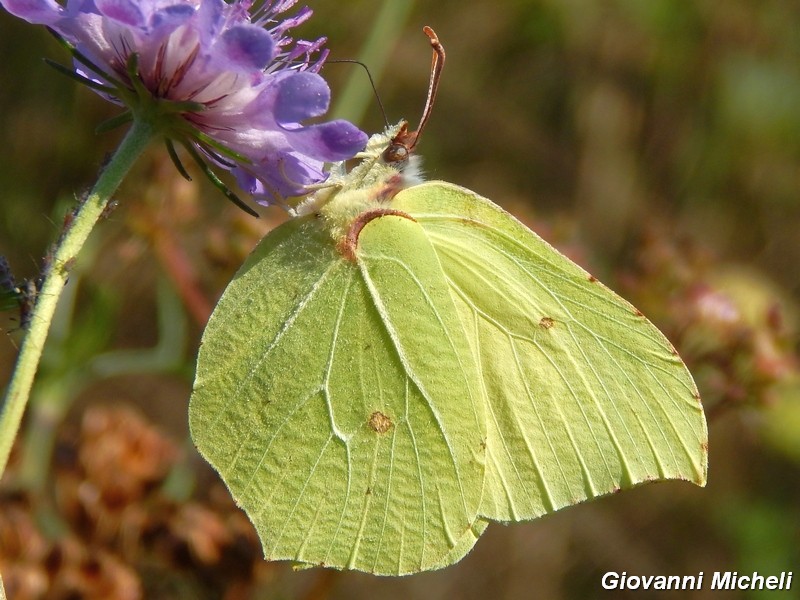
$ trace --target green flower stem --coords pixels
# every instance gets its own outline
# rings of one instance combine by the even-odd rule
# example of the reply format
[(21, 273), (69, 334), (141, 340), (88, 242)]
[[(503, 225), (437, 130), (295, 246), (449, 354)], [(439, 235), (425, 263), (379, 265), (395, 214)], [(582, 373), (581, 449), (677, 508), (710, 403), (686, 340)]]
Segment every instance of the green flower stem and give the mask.
[[(411, 0), (385, 0), (377, 17), (369, 28), (370, 34), (361, 49), (358, 59), (369, 66), (370, 71), (375, 81), (379, 81), (385, 72), (391, 52), (395, 48), (397, 39), (405, 33), (404, 25), (407, 21), (415, 2)], [(333, 108), (330, 112), (332, 118), (341, 118), (356, 123), (362, 122), (364, 115), (374, 98), (374, 93), (367, 79), (359, 69), (353, 69)]]
[(33, 382), (58, 301), (68, 277), (68, 271), (122, 180), (153, 137), (153, 130), (147, 122), (136, 120), (114, 155), (102, 171), (96, 184), (76, 213), (69, 228), (63, 234), (52, 256), (52, 260), (46, 269), (43, 283), (30, 318), (29, 328), (23, 341), (14, 371), (0, 413), (0, 477), (3, 474), (29, 398)]

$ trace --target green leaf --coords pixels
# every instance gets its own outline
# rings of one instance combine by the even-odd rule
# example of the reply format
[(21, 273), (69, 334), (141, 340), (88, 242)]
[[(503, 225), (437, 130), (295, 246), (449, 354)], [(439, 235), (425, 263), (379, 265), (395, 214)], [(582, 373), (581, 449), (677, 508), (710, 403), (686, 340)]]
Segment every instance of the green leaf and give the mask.
[(395, 575), (441, 568), (458, 561), (471, 549), (490, 521), (508, 522), (534, 518), (566, 506), (647, 481), (681, 479), (705, 484), (707, 436), (705, 419), (693, 380), (668, 340), (635, 309), (495, 205), (463, 188), (438, 181), (402, 189), (403, 171), (379, 159), (392, 134), (371, 139), (362, 164), (299, 207), (305, 214), (274, 230), (259, 244), (223, 295), (204, 333), (190, 408), (191, 433), (201, 453), (216, 468), (259, 532), (266, 558)]

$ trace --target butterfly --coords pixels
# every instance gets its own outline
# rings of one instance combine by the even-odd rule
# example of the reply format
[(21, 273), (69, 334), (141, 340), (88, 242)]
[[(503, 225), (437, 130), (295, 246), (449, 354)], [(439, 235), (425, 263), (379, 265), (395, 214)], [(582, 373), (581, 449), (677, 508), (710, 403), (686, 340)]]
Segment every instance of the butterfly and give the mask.
[(203, 335), (190, 407), (190, 431), (200, 452), (217, 470), (258, 531), (266, 558), (394, 576), (445, 567), (463, 558), (491, 521), (506, 523), (532, 519), (574, 504), (653, 480), (682, 479), (704, 486), (707, 467), (707, 426), (693, 378), (669, 341), (636, 309), (491, 201), (452, 183), (420, 180), (414, 150), (434, 99), (445, 52), (432, 30), (426, 27), (434, 55), (428, 100), (419, 128), (411, 133), (405, 121), (372, 137), (353, 170), (335, 164), (328, 183), (297, 208), (297, 216), (268, 234), (245, 262), (224, 293)]

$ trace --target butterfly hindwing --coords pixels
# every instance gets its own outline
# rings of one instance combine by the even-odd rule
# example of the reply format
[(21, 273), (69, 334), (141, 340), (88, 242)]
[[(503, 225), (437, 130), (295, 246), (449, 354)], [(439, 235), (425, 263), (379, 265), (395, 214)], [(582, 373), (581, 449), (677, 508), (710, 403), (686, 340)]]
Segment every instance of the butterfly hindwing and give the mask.
[(424, 229), (438, 255), (482, 376), (487, 400), (487, 483), (481, 515), (499, 521), (530, 519), (568, 505), (653, 479), (685, 479), (703, 485), (706, 471), (706, 425), (696, 388), (688, 371), (666, 338), (639, 312), (490, 201), (456, 185), (433, 181), (403, 191), (394, 199), (393, 206), (412, 215)]

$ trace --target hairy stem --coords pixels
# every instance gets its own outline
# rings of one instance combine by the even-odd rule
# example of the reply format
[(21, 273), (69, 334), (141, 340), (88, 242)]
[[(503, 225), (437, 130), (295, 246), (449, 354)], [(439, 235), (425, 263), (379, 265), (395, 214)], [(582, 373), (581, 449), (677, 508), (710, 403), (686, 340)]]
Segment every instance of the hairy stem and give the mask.
[(102, 171), (97, 182), (87, 198), (80, 205), (69, 227), (62, 235), (52, 255), (52, 260), (45, 270), (43, 284), (38, 294), (27, 332), (22, 344), (0, 413), (0, 477), (3, 474), (29, 398), (34, 379), (58, 301), (68, 277), (69, 268), (74, 262), (94, 226), (99, 219), (122, 180), (153, 136), (151, 127), (143, 121), (135, 121), (114, 155)]

